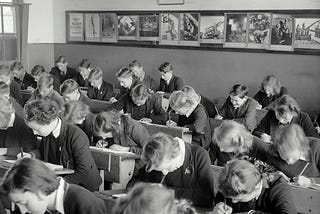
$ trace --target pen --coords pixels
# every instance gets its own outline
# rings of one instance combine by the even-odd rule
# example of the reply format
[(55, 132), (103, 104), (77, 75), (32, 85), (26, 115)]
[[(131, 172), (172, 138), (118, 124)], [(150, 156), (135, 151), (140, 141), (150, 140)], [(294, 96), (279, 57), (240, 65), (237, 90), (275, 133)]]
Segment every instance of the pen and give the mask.
[(306, 164), (298, 176), (298, 177), (302, 176), (302, 175), (308, 166), (309, 164), (309, 162), (306, 163)]
[(164, 184), (163, 183), (165, 179), (166, 175), (164, 175), (161, 180), (160, 184)]
[(226, 213), (226, 197), (224, 197), (224, 204), (223, 208), (225, 213)]
[(24, 155), (23, 154), (23, 147), (20, 147), (20, 151), (21, 157), (22, 159)]
[(216, 106), (213, 107), (215, 108), (217, 115), (221, 116), (220, 115), (220, 114)]

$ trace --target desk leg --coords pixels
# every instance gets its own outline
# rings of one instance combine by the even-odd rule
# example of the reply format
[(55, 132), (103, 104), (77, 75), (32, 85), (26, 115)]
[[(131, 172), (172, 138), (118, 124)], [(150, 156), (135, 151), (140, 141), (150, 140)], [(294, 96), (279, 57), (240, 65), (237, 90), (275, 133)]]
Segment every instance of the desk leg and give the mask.
[(104, 170), (100, 170), (100, 177), (102, 178), (102, 182), (99, 188), (99, 191), (104, 191), (104, 187), (105, 183), (104, 175), (105, 171)]
[(111, 187), (112, 191), (114, 189), (126, 189), (126, 187), (128, 183), (132, 177), (134, 172), (135, 162), (135, 160), (133, 159), (125, 159), (127, 160), (122, 160), (120, 164), (120, 182), (118, 183), (112, 183)]

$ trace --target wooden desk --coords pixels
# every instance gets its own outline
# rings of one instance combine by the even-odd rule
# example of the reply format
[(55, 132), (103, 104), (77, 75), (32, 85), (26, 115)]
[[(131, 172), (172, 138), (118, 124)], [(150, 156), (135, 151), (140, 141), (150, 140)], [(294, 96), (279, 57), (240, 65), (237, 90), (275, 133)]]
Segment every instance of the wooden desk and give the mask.
[(135, 163), (135, 159), (140, 159), (140, 156), (132, 153), (124, 153), (118, 152), (104, 148), (90, 147), (91, 152), (94, 159), (103, 181), (102, 185), (100, 186), (100, 190), (104, 190), (104, 181), (112, 182), (111, 189), (125, 189), (127, 184), (132, 177), (134, 172)]
[(192, 134), (189, 130), (188, 128), (175, 126), (176, 127), (170, 127), (168, 126), (155, 124), (142, 122), (140, 121), (141, 124), (147, 129), (149, 134), (152, 135), (161, 132), (172, 135), (174, 137), (178, 137), (184, 140), (185, 142), (190, 143), (192, 142)]

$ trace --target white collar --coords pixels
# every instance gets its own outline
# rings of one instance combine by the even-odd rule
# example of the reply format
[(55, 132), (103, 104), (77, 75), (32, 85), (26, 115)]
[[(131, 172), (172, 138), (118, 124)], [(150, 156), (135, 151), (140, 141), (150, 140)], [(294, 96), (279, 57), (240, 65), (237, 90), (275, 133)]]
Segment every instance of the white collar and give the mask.
[(56, 196), (54, 205), (54, 209), (60, 213), (62, 214), (66, 213), (64, 211), (64, 198), (65, 190), (64, 186), (65, 188), (65, 183), (64, 179), (60, 177), (59, 185), (57, 190), (56, 191)]
[(188, 118), (196, 108), (198, 106), (199, 102), (195, 102), (193, 106), (191, 106), (191, 107), (187, 113), (186, 114), (187, 119)]
[(96, 88), (99, 90), (100, 90), (103, 83), (103, 81), (101, 81), (101, 84)]
[(180, 152), (181, 156), (179, 157), (181, 157), (178, 161), (177, 159), (176, 169), (180, 168), (183, 164), (185, 159), (185, 142), (181, 139), (177, 137), (175, 137), (174, 140), (177, 140), (179, 144)]
[(61, 119), (60, 118), (56, 118), (58, 119), (58, 123), (52, 132), (52, 135), (56, 138), (58, 138), (60, 134), (61, 128)]
[(172, 73), (170, 80), (169, 78), (166, 82), (168, 86), (173, 77), (173, 74)]
[(8, 124), (8, 128), (13, 127), (15, 119), (16, 118), (15, 113), (11, 113), (10, 118)]

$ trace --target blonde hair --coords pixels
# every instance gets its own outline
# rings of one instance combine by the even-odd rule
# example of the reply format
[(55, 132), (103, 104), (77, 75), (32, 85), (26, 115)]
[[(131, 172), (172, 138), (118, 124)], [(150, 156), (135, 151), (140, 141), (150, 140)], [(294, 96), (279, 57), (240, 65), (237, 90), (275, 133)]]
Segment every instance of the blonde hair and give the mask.
[(273, 95), (277, 95), (280, 94), (281, 86), (280, 82), (276, 77), (275, 75), (269, 75), (262, 81), (261, 86), (261, 90), (264, 91), (266, 87), (270, 87), (273, 91)]
[(90, 71), (90, 73), (88, 79), (90, 80), (94, 79), (95, 80), (101, 79), (103, 74), (103, 72), (101, 68), (97, 67), (93, 69)]
[(192, 97), (185, 92), (181, 91), (175, 91), (170, 95), (169, 102), (170, 107), (174, 110), (179, 110), (185, 107), (191, 106), (195, 104), (196, 103)]
[(274, 103), (273, 109), (281, 116), (287, 112), (291, 112), (292, 113), (297, 114), (300, 112), (300, 108), (295, 99), (288, 95), (283, 95), (277, 99)]
[(73, 123), (77, 120), (81, 119), (86, 117), (90, 111), (89, 110), (89, 106), (80, 101), (70, 101), (64, 104), (64, 109), (62, 117), (67, 121)]
[(48, 73), (42, 73), (37, 83), (37, 89), (39, 90), (53, 86), (54, 79), (52, 75)]
[(228, 145), (231, 147), (236, 148), (237, 152), (235, 153), (242, 154), (247, 153), (251, 147), (253, 142), (253, 137), (251, 133), (245, 128), (245, 126), (237, 122), (231, 120), (227, 120), (222, 123), (219, 127), (215, 128), (214, 133), (212, 139), (215, 142), (226, 142), (224, 141), (226, 138), (230, 138), (230, 141)]
[(200, 96), (192, 87), (187, 85), (188, 86), (184, 86), (181, 90), (181, 91), (186, 92), (189, 96), (193, 98), (195, 102), (198, 102), (200, 98)]

